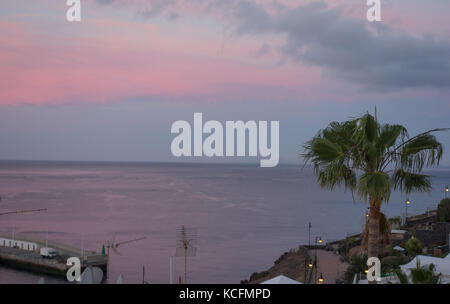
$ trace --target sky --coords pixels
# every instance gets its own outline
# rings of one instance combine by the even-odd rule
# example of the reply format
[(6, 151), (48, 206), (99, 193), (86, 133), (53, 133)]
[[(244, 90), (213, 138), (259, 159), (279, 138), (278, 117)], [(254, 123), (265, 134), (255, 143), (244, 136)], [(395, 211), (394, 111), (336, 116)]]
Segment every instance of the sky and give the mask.
[[(193, 112), (202, 112), (205, 120), (280, 120), (280, 163), (300, 163), (301, 145), (332, 121), (342, 121), (376, 109), (380, 122), (404, 124), (412, 135), (433, 128), (450, 127), (450, 0), (381, 0), (381, 22), (368, 22), (366, 0), (295, 0), (81, 0), (81, 22), (67, 22), (65, 0), (0, 0), (0, 160), (172, 161), (237, 161), (226, 159), (177, 159), (171, 154), (170, 144), (174, 136), (170, 132), (171, 124), (178, 120), (193, 121)], [(450, 147), (450, 132), (435, 135), (446, 147)], [(450, 153), (447, 149), (441, 164), (450, 166)]]

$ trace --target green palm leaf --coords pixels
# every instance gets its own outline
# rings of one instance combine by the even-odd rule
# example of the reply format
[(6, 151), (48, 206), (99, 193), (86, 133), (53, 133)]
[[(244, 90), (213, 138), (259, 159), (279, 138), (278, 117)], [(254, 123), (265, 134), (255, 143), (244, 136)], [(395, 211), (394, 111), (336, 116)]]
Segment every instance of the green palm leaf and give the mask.
[(433, 129), (410, 138), (405, 127), (400, 125), (380, 124), (375, 117), (367, 113), (360, 117), (343, 122), (332, 122), (303, 146), (304, 150), (302, 155), (305, 159), (305, 164), (311, 161), (319, 184), (323, 188), (331, 190), (338, 186), (358, 192), (359, 197), (370, 203), (370, 214), (367, 227), (369, 256), (377, 256), (380, 231), (380, 225), (382, 218), (380, 208), (381, 202), (388, 202), (392, 190), (399, 190), (408, 193), (412, 191), (427, 191), (431, 189), (430, 177), (421, 173), (424, 167), (437, 166), (443, 154), (443, 146), (432, 133), (449, 129)]

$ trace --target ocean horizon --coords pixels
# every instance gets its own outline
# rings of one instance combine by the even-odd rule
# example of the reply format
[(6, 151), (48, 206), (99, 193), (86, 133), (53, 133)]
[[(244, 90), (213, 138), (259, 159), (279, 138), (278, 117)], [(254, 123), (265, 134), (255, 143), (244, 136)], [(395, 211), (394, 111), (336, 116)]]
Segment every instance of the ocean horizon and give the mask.
[[(113, 283), (121, 273), (127, 283), (140, 283), (142, 279), (142, 267), (146, 268), (146, 280), (150, 283), (169, 283), (169, 259), (173, 255), (175, 282), (184, 272), (183, 258), (176, 257), (176, 229), (183, 225), (197, 230), (197, 256), (188, 258), (188, 283), (238, 283), (255, 272), (269, 268), (282, 253), (303, 244), (308, 244), (308, 223), (312, 224), (311, 237), (320, 236), (326, 241), (336, 240), (360, 232), (364, 226), (367, 204), (339, 188), (332, 192), (320, 189), (310, 168), (302, 165), (282, 164), (273, 168), (261, 168), (256, 164), (202, 163), (58, 161), (0, 161), (0, 212), (22, 209), (47, 208), (46, 212), (1, 216), (0, 221), (0, 232), (46, 238), (47, 230), (49, 239), (74, 246), (100, 252), (103, 245), (114, 236), (118, 242), (145, 236), (145, 240), (121, 246), (119, 255), (111, 254), (109, 279)], [(435, 208), (444, 195), (443, 189), (450, 176), (448, 166), (427, 171), (432, 177), (432, 193), (413, 193), (408, 197), (412, 203), (408, 207), (408, 215), (421, 213)], [(0, 283), (35, 283), (41, 276), (0, 266)], [(406, 195), (394, 192), (389, 203), (381, 208), (389, 216), (404, 216)], [(53, 279), (59, 283), (64, 280)]]

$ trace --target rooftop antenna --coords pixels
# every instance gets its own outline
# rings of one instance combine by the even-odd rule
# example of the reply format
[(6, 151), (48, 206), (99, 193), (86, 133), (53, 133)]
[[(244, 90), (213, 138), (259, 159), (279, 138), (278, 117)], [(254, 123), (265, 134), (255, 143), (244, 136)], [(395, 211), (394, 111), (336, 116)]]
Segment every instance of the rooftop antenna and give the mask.
[(125, 241), (120, 242), (116, 242), (115, 239), (115, 235), (114, 233), (111, 240), (107, 240), (107, 247), (106, 245), (107, 253), (106, 251), (107, 257), (107, 267), (106, 280), (108, 280), (109, 270), (109, 261), (110, 249), (116, 254), (120, 255), (120, 253), (117, 249), (119, 246), (130, 243), (146, 239), (146, 237), (142, 237)]
[(187, 228), (183, 225), (178, 229), (176, 230), (177, 238), (176, 256), (184, 256), (184, 283), (187, 284), (187, 256), (196, 256), (196, 247), (194, 247), (197, 239), (197, 230), (194, 228)]

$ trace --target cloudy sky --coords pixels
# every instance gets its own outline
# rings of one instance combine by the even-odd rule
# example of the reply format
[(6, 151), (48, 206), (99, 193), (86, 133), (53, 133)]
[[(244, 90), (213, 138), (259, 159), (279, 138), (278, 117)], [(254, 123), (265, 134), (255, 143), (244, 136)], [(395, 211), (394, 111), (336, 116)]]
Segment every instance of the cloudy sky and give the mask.
[[(82, 20), (79, 24), (66, 22), (66, 0), (0, 0), (0, 159), (63, 160), (174, 161), (170, 151), (170, 125), (178, 119), (192, 121), (194, 112), (203, 112), (205, 119), (224, 120), (280, 120), (280, 162), (289, 163), (299, 162), (298, 153), (301, 145), (332, 120), (341, 121), (377, 108), (379, 118), (384, 122), (404, 124), (412, 134), (431, 128), (450, 126), (450, 0), (382, 0), (382, 22), (367, 23), (365, 0), (134, 0), (81, 0)], [(437, 135), (446, 146), (450, 147), (450, 133)], [(450, 165), (450, 152), (447, 151), (443, 164)]]

